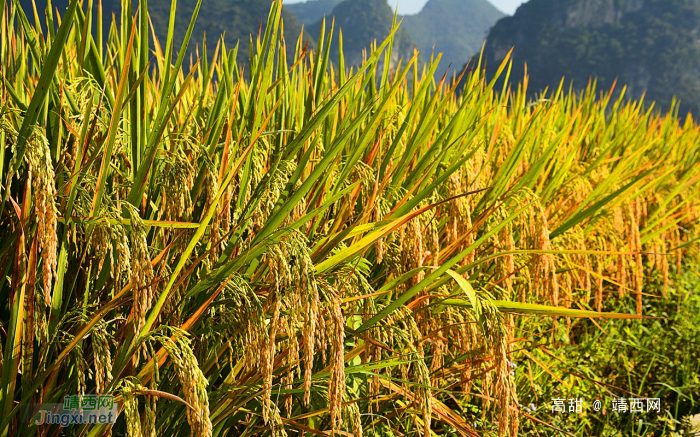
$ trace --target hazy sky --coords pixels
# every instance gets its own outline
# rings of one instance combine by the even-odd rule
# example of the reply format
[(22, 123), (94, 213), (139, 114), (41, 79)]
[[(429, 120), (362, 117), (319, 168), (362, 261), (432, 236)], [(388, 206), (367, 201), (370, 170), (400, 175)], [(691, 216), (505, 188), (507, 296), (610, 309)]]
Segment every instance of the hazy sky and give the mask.
[[(422, 7), (428, 0), (388, 0), (390, 5), (394, 8), (398, 2), (399, 9), (399, 13), (404, 14), (411, 14), (419, 12)], [(488, 0), (499, 9), (507, 14), (513, 14), (519, 5), (525, 2), (527, 0)], [(297, 3), (306, 0), (284, 0), (288, 3)]]

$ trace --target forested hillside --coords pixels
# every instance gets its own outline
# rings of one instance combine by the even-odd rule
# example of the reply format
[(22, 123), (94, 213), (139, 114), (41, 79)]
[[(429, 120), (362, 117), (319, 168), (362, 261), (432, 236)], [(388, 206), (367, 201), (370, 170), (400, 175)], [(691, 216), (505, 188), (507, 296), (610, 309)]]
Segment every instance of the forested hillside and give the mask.
[(310, 0), (300, 3), (290, 3), (286, 5), (287, 9), (294, 14), (297, 19), (304, 24), (309, 25), (314, 23), (325, 15), (329, 15), (335, 6), (339, 4), (342, 0)]
[(522, 80), (526, 62), (529, 75), (529, 88), (531, 92), (557, 87), (563, 77), (579, 89), (586, 86), (590, 78), (597, 78), (599, 89), (610, 88), (617, 78), (619, 85), (627, 85), (627, 96), (640, 99), (645, 93), (647, 101), (654, 100), (663, 109), (669, 108), (674, 95), (681, 99), (681, 112), (691, 110), (697, 113), (700, 106), (700, 56), (700, 2), (684, 0), (532, 0), (520, 7), (514, 16), (502, 19), (491, 30), (486, 45), (487, 73), (492, 74), (510, 49), (514, 47), (513, 55), (514, 67), (510, 77), (515, 81)]
[[(362, 62), (363, 50), (369, 49), (371, 42), (384, 40), (390, 33), (394, 14), (386, 0), (345, 0), (336, 6), (326, 20), (326, 30), (330, 29), (331, 17), (335, 18), (335, 32), (334, 41), (331, 48), (331, 59), (338, 61), (338, 29), (342, 29), (343, 39), (343, 47), (346, 65), (358, 65)], [(394, 65), (400, 57), (410, 57), (415, 46), (407, 31), (402, 26), (397, 32), (394, 44), (394, 49), (392, 56)], [(311, 35), (319, 35), (322, 25), (323, 17), (308, 28)]]
[(404, 16), (402, 25), (416, 44), (425, 59), (429, 58), (431, 52), (444, 54), (437, 74), (442, 75), (448, 65), (452, 64), (450, 72), (459, 71), (465, 60), (479, 52), (487, 35), (489, 30), (504, 14), (486, 0), (429, 0), (424, 7), (418, 14)]
[[(264, 29), (272, 0), (206, 0), (200, 10), (189, 47), (190, 52), (194, 54), (197, 46), (201, 47), (205, 33), (210, 57), (212, 56), (221, 35), (225, 35), (227, 49), (233, 49), (239, 42), (238, 62), (244, 64), (248, 61), (251, 35), (257, 36), (260, 26)], [(156, 33), (161, 41), (165, 41), (167, 36), (171, 2), (166, 0), (148, 2), (148, 11)], [(198, 0), (178, 0), (177, 5), (174, 32), (175, 50), (179, 49), (178, 43), (183, 39)], [(294, 52), (294, 43), (302, 32), (302, 25), (290, 11), (283, 7), (282, 14), (284, 22), (284, 36), (287, 41), (292, 42), (287, 48), (287, 54), (290, 58)], [(104, 27), (104, 41), (108, 34), (113, 14), (120, 22), (121, 12), (121, 0), (102, 0)], [(51, 5), (62, 13), (68, 6), (70, 0), (53, 0)], [(25, 11), (32, 11), (32, 0), (19, 0)], [(48, 0), (35, 0), (39, 11), (44, 11)], [(314, 46), (313, 38), (306, 34), (304, 39)], [(139, 1), (132, 0), (133, 11), (137, 9)], [(96, 21), (97, 0), (94, 0), (95, 17)], [(34, 17), (29, 15), (30, 22), (34, 22)]]

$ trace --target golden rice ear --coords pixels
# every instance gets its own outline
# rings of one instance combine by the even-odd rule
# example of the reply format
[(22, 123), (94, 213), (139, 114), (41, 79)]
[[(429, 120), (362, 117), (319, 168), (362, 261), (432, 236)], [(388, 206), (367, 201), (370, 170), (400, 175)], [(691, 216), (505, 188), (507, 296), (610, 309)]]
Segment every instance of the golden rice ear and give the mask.
[(515, 388), (510, 374), (511, 370), (507, 356), (507, 330), (501, 315), (495, 308), (486, 305), (482, 308), (490, 308), (484, 312), (485, 326), (489, 327), (490, 335), (487, 337), (491, 346), (494, 355), (495, 377), (493, 392), (493, 396), (498, 400), (499, 412), (499, 433), (504, 436), (509, 429), (511, 420), (517, 421), (517, 409), (510, 408), (517, 405), (517, 398)]
[[(328, 283), (323, 280), (323, 286), (319, 284), (313, 273), (313, 267), (306, 239), (299, 233), (292, 233), (279, 244), (271, 248), (265, 255), (268, 280), (273, 286), (273, 292), (268, 295), (268, 305), (272, 305), (273, 313), (268, 334), (266, 336), (263, 361), (263, 400), (265, 407), (264, 417), (271, 413), (269, 396), (271, 396), (272, 378), (276, 353), (275, 338), (280, 327), (284, 327), (288, 338), (285, 342), (285, 361), (289, 367), (282, 382), (287, 388), (291, 388), (295, 374), (303, 376), (304, 404), (309, 405), (315, 352), (319, 347), (325, 359), (325, 350), (329, 338), (334, 339), (333, 334), (327, 335), (325, 331), (326, 324), (321, 309), (321, 287), (328, 293), (332, 291)], [(289, 411), (292, 407), (292, 396), (286, 396), (285, 405)], [(297, 362), (303, 363), (304, 372), (297, 366)], [(281, 316), (283, 310), (286, 314)]]
[[(496, 266), (498, 273), (498, 277), (503, 280), (500, 285), (504, 288), (509, 298), (513, 293), (513, 276), (515, 273), (515, 255), (511, 253), (507, 253), (505, 256), (499, 256), (496, 260)], [(515, 250), (515, 245), (512, 224), (508, 224), (499, 232), (496, 245), (499, 252), (511, 252)]]
[[(210, 251), (208, 259), (210, 265), (214, 265), (219, 258), (220, 254), (226, 248), (226, 238), (222, 238), (230, 231), (231, 219), (231, 195), (231, 184), (227, 188), (227, 195), (223, 195), (216, 207), (217, 212), (211, 223), (211, 228), (208, 237), (208, 246), (210, 246)], [(213, 165), (205, 165), (204, 186), (204, 190), (206, 190), (205, 205), (205, 209), (210, 208), (214, 203), (219, 193), (219, 188), (218, 179), (213, 169)], [(206, 164), (210, 164), (209, 159)]]
[(641, 198), (637, 197), (630, 206), (630, 230), (631, 246), (634, 253), (635, 268), (633, 272), (634, 276), (636, 311), (640, 316), (642, 312), (642, 297), (644, 281), (644, 270), (642, 254), (642, 247), (640, 229), (642, 218)]
[(339, 432), (342, 424), (342, 401), (345, 390), (345, 362), (344, 357), (345, 353), (344, 349), (345, 339), (345, 319), (342, 312), (340, 298), (336, 295), (332, 295), (328, 310), (332, 326), (331, 348), (332, 350), (330, 376), (328, 389), (329, 405), (332, 431), (333, 435)]
[(212, 425), (210, 417), (209, 400), (207, 392), (208, 380), (201, 370), (196, 357), (190, 345), (190, 341), (186, 332), (172, 328), (172, 337), (159, 333), (152, 335), (151, 339), (160, 342), (173, 361), (177, 372), (177, 377), (181, 384), (185, 401), (192, 407), (187, 409), (187, 419), (192, 431), (192, 436), (203, 437), (212, 437)]
[[(509, 371), (508, 390), (509, 401), (507, 406), (510, 416), (508, 420), (510, 427), (509, 431), (511, 436), (514, 437), (518, 435), (519, 423), (519, 402), (514, 379)], [(515, 344), (514, 338), (515, 316), (509, 313), (508, 318), (508, 322), (505, 326), (506, 334), (506, 357), (513, 357), (513, 344)], [(509, 359), (506, 363), (510, 363)]]
[(346, 397), (347, 405), (344, 409), (343, 413), (345, 417), (345, 422), (350, 424), (350, 428), (352, 432), (353, 437), (363, 437), (364, 433), (361, 414), (360, 409), (357, 402), (350, 399)]
[(112, 371), (111, 337), (107, 330), (106, 322), (100, 321), (93, 331), (91, 336), (93, 351), (94, 376), (96, 388), (96, 393), (104, 393), (107, 386), (111, 383), (113, 378)]
[[(144, 392), (148, 392), (147, 388), (140, 384), (135, 380), (131, 378), (127, 378), (120, 381), (118, 387), (122, 400), (122, 409), (125, 418), (128, 436), (149, 437), (156, 437), (156, 407), (157, 397), (152, 395), (145, 395), (146, 402), (144, 407), (143, 420), (139, 410), (138, 396), (143, 395)], [(104, 435), (111, 436), (111, 428)]]
[(272, 412), (271, 401), (271, 394), (275, 355), (276, 355), (276, 336), (280, 321), (281, 300), (277, 300), (274, 304), (273, 309), (273, 313), (270, 324), (270, 331), (267, 344), (264, 348), (262, 376), (263, 380), (262, 396), (263, 402), (263, 418), (266, 425), (270, 420)]
[(604, 258), (602, 255), (598, 255), (595, 257), (596, 261), (596, 284), (595, 307), (597, 311), (601, 311), (603, 306), (603, 301), (604, 275), (603, 277), (604, 269)]
[[(282, 378), (281, 385), (284, 389), (290, 392), (284, 396), (284, 408), (288, 417), (292, 416), (293, 406), (293, 397), (291, 393), (295, 379), (295, 375), (301, 376), (301, 369), (299, 365), (299, 343), (297, 335), (288, 335), (287, 339), (283, 342), (286, 347), (286, 354), (284, 360), (284, 365), (288, 368)], [(292, 326), (289, 319), (284, 321), (284, 332), (291, 333), (295, 331)]]
[(36, 128), (30, 139), (31, 145), (26, 156), (28, 162), (27, 183), (31, 183), (34, 200), (37, 228), (37, 235), (40, 255), (42, 259), (42, 285), (44, 299), (46, 306), (51, 306), (53, 281), (56, 274), (58, 241), (57, 234), (58, 212), (56, 205), (57, 194), (55, 184), (55, 174), (47, 138)]
[(303, 377), (304, 381), (303, 387), (304, 391), (303, 401), (305, 405), (309, 405), (311, 384), (313, 372), (313, 363), (315, 352), (316, 337), (318, 336), (319, 328), (319, 321), (322, 317), (320, 310), (321, 303), (318, 292), (311, 295), (307, 302), (308, 307), (305, 316), (305, 322), (302, 331), (303, 353), (304, 373)]
[(131, 280), (134, 284), (133, 291), (133, 310), (136, 336), (140, 333), (145, 323), (147, 313), (152, 307), (154, 300), (154, 287), (153, 285), (155, 277), (149, 252), (146, 237), (146, 229), (136, 210), (131, 210), (130, 245), (133, 251), (132, 256)]
[(423, 418), (423, 436), (430, 436), (431, 432), (431, 427), (433, 404), (433, 393), (432, 395), (430, 372), (426, 364), (423, 346), (424, 341), (422, 333), (415, 319), (414, 311), (405, 310), (403, 319), (409, 333), (409, 341), (407, 345), (412, 352), (416, 361), (412, 364), (414, 376), (420, 384), (415, 387), (415, 398), (417, 402)]
[(127, 433), (129, 436), (142, 437), (141, 420), (138, 405), (138, 400), (136, 394), (134, 393), (138, 386), (129, 380), (123, 380), (121, 392), (123, 405), (123, 411), (127, 428)]

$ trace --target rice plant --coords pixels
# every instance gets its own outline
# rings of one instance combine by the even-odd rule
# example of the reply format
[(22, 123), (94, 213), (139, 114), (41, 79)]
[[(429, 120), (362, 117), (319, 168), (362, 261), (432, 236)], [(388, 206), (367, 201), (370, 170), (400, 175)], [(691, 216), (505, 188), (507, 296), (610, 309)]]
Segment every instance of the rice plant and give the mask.
[[(465, 73), (466, 83), (433, 80), (438, 61), (421, 66), (416, 55), (392, 65), (392, 37), (373, 46), (360, 68), (345, 68), (340, 33), (338, 65), (329, 62), (333, 22), (320, 32), (316, 51), (282, 37), (281, 2), (273, 1), (266, 27), (253, 41), (248, 70), (236, 64), (237, 50), (220, 42), (216, 51), (188, 59), (188, 44), (201, 0), (178, 53), (172, 37), (176, 0), (172, 0), (170, 34), (166, 42), (155, 38), (144, 0), (111, 22), (94, 13), (94, 0), (75, 1), (61, 14), (46, 8), (46, 31), (32, 26), (15, 0), (0, 7), (0, 196), (0, 275), (2, 360), (0, 429), (3, 436), (48, 435), (218, 436), (289, 435), (479, 435), (461, 402), (476, 402), (501, 435), (517, 435), (522, 416), (510, 363), (522, 336), (519, 321), (554, 322), (566, 329), (572, 318), (641, 318), (651, 278), (659, 278), (663, 294), (686, 265), (697, 263), (699, 130), (692, 118), (657, 111), (591, 87), (580, 95), (561, 86), (534, 102), (526, 100), (527, 83), (496, 90), (477, 65)], [(28, 406), (63, 402), (64, 396), (90, 394), (114, 394), (122, 414), (115, 425), (35, 426)], [(628, 298), (636, 302), (634, 314), (609, 311)], [(287, 44), (295, 44), (295, 58), (287, 58)], [(509, 65), (504, 62), (498, 73), (507, 76)]]

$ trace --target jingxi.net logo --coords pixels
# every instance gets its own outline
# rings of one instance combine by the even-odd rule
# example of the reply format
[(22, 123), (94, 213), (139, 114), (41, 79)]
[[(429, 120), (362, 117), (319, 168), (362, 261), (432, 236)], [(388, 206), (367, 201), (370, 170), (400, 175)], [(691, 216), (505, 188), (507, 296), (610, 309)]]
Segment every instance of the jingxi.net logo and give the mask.
[(112, 395), (70, 395), (64, 397), (64, 404), (44, 404), (40, 406), (37, 413), (33, 415), (32, 421), (36, 425), (59, 425), (63, 427), (71, 425), (100, 424), (111, 424), (115, 423), (118, 413), (118, 407)]

